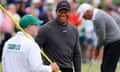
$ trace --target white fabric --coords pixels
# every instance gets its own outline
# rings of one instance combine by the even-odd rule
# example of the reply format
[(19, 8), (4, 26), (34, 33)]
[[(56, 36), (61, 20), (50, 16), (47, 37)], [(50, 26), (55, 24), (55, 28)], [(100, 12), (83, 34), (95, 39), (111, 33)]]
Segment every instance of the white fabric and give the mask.
[(96, 8), (94, 8), (92, 19), (93, 20), (95, 20), (96, 15), (99, 10)]
[(56, 13), (56, 9), (55, 7), (52, 11), (52, 15), (55, 20), (57, 16)]
[(98, 4), (98, 6), (101, 2), (101, 0), (93, 0), (94, 5), (95, 4)]
[[(30, 36), (32, 39), (33, 40), (28, 39), (22, 32), (19, 32), (15, 35), (17, 36), (15, 36), (6, 42), (4, 47), (2, 59), (3, 72), (52, 72), (52, 70), (50, 66), (46, 66), (42, 64), (42, 61), (40, 53), (40, 49), (36, 43), (35, 43), (34, 39)], [(17, 45), (13, 47), (13, 45), (10, 49), (10, 44), (15, 45)]]
[(93, 22), (91, 20), (87, 20), (85, 21), (86, 23), (85, 30), (85, 34), (87, 38), (92, 38), (93, 36), (94, 29)]
[(88, 32), (94, 31), (94, 29), (93, 22), (90, 20), (86, 20), (86, 24), (85, 31)]
[(86, 3), (84, 3), (80, 5), (77, 10), (77, 14), (78, 12), (82, 18), (84, 14), (87, 10), (92, 9), (94, 8), (90, 5)]
[(56, 1), (54, 0), (46, 0), (46, 3), (48, 3), (52, 4)]
[(85, 30), (85, 35), (87, 39), (92, 39), (93, 41), (93, 45), (96, 46), (97, 44), (97, 38), (94, 28), (93, 21), (89, 20), (86, 20), (85, 23), (86, 23)]
[(33, 5), (34, 3), (38, 3), (42, 1), (40, 0), (32, 0)]

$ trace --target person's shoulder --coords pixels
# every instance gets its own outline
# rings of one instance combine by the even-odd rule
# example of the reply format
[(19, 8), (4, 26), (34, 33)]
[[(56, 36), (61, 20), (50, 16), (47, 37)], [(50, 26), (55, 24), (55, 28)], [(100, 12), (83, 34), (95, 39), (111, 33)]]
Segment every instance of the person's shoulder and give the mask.
[(50, 30), (53, 26), (54, 20), (53, 20), (51, 21), (50, 21), (45, 24), (41, 26), (40, 27), (41, 32), (42, 31), (46, 31)]
[(77, 27), (71, 23), (69, 21), (68, 24), (69, 28), (74, 29), (72, 30), (77, 30)]
[(6, 41), (5, 44), (7, 44), (13, 42), (14, 37), (12, 37)]
[(97, 13), (105, 13), (105, 11), (101, 9), (96, 9), (98, 10)]
[(93, 21), (97, 21), (104, 20), (106, 17), (107, 16), (109, 15), (104, 11), (100, 9), (99, 8), (97, 14), (96, 12), (95, 20)]
[(110, 15), (108, 13), (103, 10), (99, 9), (97, 15), (103, 17), (105, 16), (106, 18), (106, 15)]
[(70, 23), (68, 23), (68, 26), (71, 31), (75, 33), (78, 33), (78, 30), (76, 26)]
[(6, 43), (16, 43), (16, 44), (18, 43), (23, 44), (21, 43), (25, 44), (28, 44), (32, 41), (30, 39), (25, 36), (21, 35), (18, 35), (18, 32), (17, 34), (9, 39)]

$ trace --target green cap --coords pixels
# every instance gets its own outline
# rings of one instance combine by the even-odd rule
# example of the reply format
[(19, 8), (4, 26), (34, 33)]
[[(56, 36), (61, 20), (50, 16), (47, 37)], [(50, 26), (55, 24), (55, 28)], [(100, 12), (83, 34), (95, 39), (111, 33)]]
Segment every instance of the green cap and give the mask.
[(40, 25), (44, 22), (43, 21), (38, 19), (31, 15), (26, 15), (21, 18), (19, 23), (22, 28), (25, 28), (31, 25)]

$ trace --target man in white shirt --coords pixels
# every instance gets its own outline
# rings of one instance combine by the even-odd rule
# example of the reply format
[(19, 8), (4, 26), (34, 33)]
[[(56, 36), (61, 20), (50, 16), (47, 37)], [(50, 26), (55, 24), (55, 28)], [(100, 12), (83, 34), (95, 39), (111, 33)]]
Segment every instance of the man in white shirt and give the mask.
[(43, 63), (42, 60), (40, 53), (40, 49), (36, 42), (34, 41), (33, 37), (35, 37), (37, 35), (39, 27), (38, 25), (42, 24), (43, 21), (41, 21), (35, 18), (34, 16), (30, 15), (25, 15), (25, 16), (21, 18), (20, 23), (20, 25), (25, 31), (29, 37), (28, 39), (23, 32), (19, 32), (13, 37), (6, 42), (4, 47), (3, 50), (2, 60), (3, 72), (50, 72), (55, 71), (59, 68), (57, 64), (55, 63), (50, 64), (50, 66), (45, 65), (41, 64)]

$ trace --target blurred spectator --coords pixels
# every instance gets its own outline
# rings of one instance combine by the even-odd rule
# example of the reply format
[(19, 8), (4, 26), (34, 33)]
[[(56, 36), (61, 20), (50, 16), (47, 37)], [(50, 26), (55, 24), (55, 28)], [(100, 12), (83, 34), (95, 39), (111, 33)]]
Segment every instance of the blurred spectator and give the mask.
[(56, 8), (53, 8), (52, 13), (53, 18), (55, 19), (56, 17)]
[(42, 0), (32, 0), (32, 4), (34, 8), (39, 8), (40, 5), (39, 5), (41, 1)]
[(113, 4), (112, 1), (113, 0), (105, 0), (105, 5), (107, 6), (111, 6)]
[(47, 23), (49, 21), (53, 20), (52, 12), (53, 8), (52, 6), (46, 6), (45, 9), (45, 14), (42, 18), (41, 16), (41, 20), (45, 21), (44, 22), (43, 24)]
[(78, 27), (79, 35), (80, 46), (82, 51), (81, 50), (82, 54), (82, 58), (84, 58), (85, 46), (85, 28), (86, 24), (84, 20), (82, 20), (82, 25), (81, 23)]
[(117, 12), (120, 16), (120, 2), (118, 2), (117, 5)]
[(1, 9), (0, 12), (0, 28), (1, 30), (1, 26), (3, 21), (3, 14)]
[(112, 6), (109, 6), (109, 8), (108, 6), (106, 10), (109, 15), (116, 21), (120, 28), (120, 18), (119, 14), (118, 14), (115, 12), (116, 8)]
[(38, 14), (36, 9), (33, 7), (27, 7), (25, 10), (26, 13), (34, 16), (38, 18)]
[(49, 6), (54, 6), (55, 0), (46, 0), (46, 2), (45, 3)]
[(36, 9), (38, 17), (40, 20), (44, 15), (45, 13), (44, 8), (45, 4), (45, 0), (32, 0), (32, 2), (33, 6), (32, 4), (33, 8), (35, 8)]
[[(8, 16), (4, 13), (3, 14), (3, 18), (4, 16), (3, 22), (1, 26), (1, 31), (3, 32), (7, 32), (11, 33), (13, 31), (14, 27), (13, 23)], [(10, 15), (12, 14), (8, 11), (10, 14)]]
[(20, 16), (21, 17), (25, 15), (26, 13), (25, 12), (25, 8), (26, 6), (24, 1), (21, 1), (16, 3), (17, 8), (17, 12)]
[(94, 29), (93, 22), (89, 20), (85, 20), (86, 25), (85, 28), (85, 40), (86, 38), (85, 45), (85, 52), (84, 56), (85, 54), (85, 58), (84, 62), (86, 63), (91, 61), (92, 57), (92, 51), (96, 48), (97, 42), (97, 37)]
[(14, 19), (18, 22), (19, 22), (20, 18), (20, 16), (16, 13), (17, 11), (16, 12), (16, 8), (15, 4), (10, 4), (8, 7), (8, 8), (10, 11)]
[(39, 17), (37, 18), (41, 19), (45, 14), (44, 5), (45, 7), (45, 0), (41, 0), (40, 4), (38, 5), (40, 5), (38, 9), (39, 11)]
[[(3, 32), (7, 32), (12, 34), (13, 36), (15, 33), (15, 26), (10, 18), (4, 13), (3, 14), (3, 18), (4, 16), (3, 22), (1, 26), (1, 31)], [(17, 21), (15, 22), (19, 22), (20, 18), (20, 17), (16, 12), (16, 6), (13, 4), (9, 4), (8, 6), (8, 10), (7, 10), (10, 15)]]
[(93, 3), (94, 7), (98, 7), (100, 5), (101, 1), (102, 0), (93, 0)]
[(86, 24), (84, 19), (82, 22), (83, 23), (79, 25), (78, 28), (80, 39), (80, 45), (83, 46), (85, 45), (85, 28)]
[(117, 11), (120, 16), (120, 7), (118, 7)]
[(77, 7), (76, 2), (72, 1), (74, 2), (70, 2), (71, 8), (71, 13), (69, 17), (68, 21), (76, 26), (78, 26), (82, 23), (82, 19), (81, 19), (79, 14), (76, 13), (76, 9)]
[(82, 19), (78, 19), (80, 18), (80, 15), (76, 13), (74, 14), (71, 13), (70, 17), (69, 18), (69, 22), (75, 25), (75, 26), (79, 26), (82, 22)]

